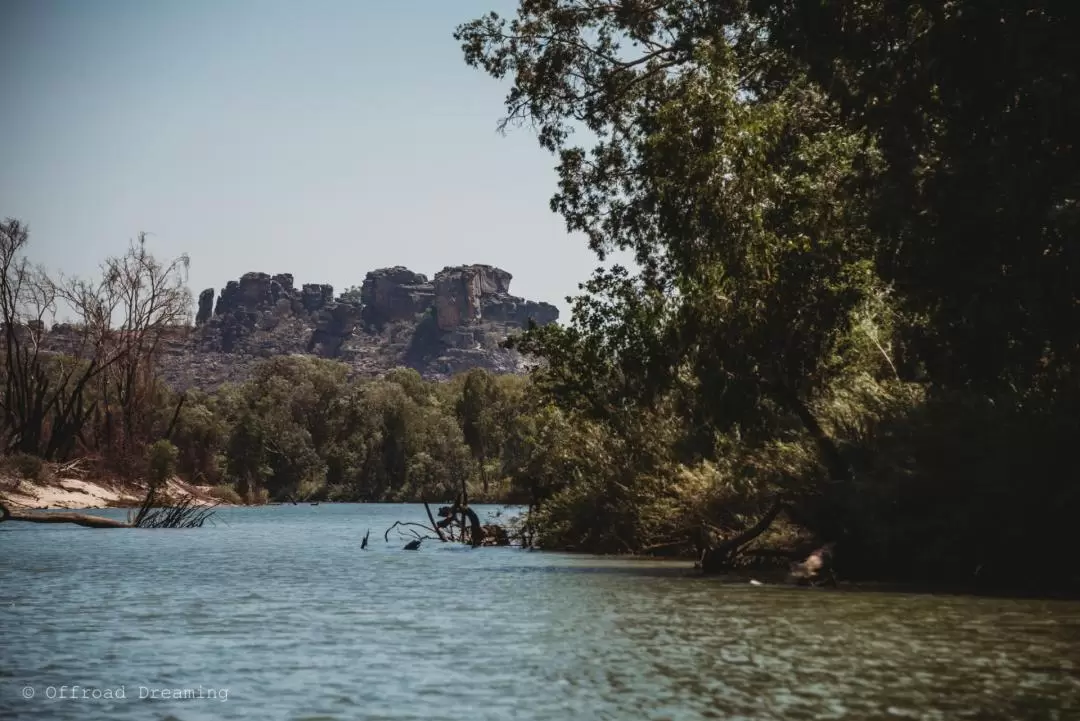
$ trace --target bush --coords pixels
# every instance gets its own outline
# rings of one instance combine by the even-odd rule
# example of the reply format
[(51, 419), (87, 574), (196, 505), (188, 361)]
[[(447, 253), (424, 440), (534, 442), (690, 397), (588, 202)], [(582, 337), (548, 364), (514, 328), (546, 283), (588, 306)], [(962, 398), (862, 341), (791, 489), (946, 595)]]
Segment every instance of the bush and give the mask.
[(227, 504), (238, 505), (243, 505), (244, 501), (234, 487), (226, 484), (213, 486), (208, 493), (211, 497)]
[(169, 440), (161, 439), (149, 446), (146, 457), (148, 469), (148, 478), (152, 485), (159, 485), (175, 475), (179, 451)]
[(45, 468), (44, 460), (36, 456), (20, 452), (16, 452), (5, 459), (5, 466), (21, 478), (28, 480), (42, 480)]
[(259, 488), (253, 490), (250, 492), (246, 501), (248, 505), (264, 505), (268, 503), (269, 499), (269, 493), (267, 489), (263, 488)]

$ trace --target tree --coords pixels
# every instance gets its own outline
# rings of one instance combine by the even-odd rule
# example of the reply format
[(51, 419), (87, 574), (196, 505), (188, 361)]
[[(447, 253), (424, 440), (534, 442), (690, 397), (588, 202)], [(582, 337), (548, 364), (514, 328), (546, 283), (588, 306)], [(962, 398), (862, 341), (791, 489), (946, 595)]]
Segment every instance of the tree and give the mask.
[(855, 4), (790, 0), (752, 3), (769, 36), (769, 45), (790, 58), (836, 101), (847, 124), (872, 134), (885, 159), (882, 168), (863, 179), (871, 194), (878, 274), (894, 285), (903, 308), (919, 321), (906, 328), (912, 350), (939, 387), (1042, 394), (1075, 414), (1080, 384), (1080, 83), (1074, 41), (1080, 26), (1080, 5), (1068, 2), (1017, 3), (1006, 0), (963, 0), (948, 2), (874, 0)]
[(158, 352), (167, 335), (190, 324), (192, 297), (186, 285), (187, 256), (183, 255), (166, 263), (157, 260), (147, 249), (146, 234), (142, 233), (123, 256), (108, 258), (102, 266), (101, 277), (96, 279), (62, 278), (56, 285), (57, 296), (77, 313), (85, 330), (98, 340), (97, 352), (112, 360), (98, 376), (103, 418), (100, 439), (106, 454), (120, 470), (133, 471), (133, 463), (140, 460), (134, 453), (149, 442), (150, 417), (154, 410), (157, 389), (155, 364)]
[[(551, 201), (571, 231), (583, 231), (602, 260), (611, 248), (632, 250), (641, 269), (635, 277), (622, 268), (597, 271), (576, 306), (573, 331), (534, 331), (522, 346), (549, 358), (548, 376), (572, 378), (594, 406), (612, 409), (631, 401), (649, 406), (663, 393), (690, 387), (688, 416), (718, 430), (762, 431), (771, 407), (796, 416), (814, 438), (833, 478), (850, 479), (848, 467), (809, 404), (836, 372), (835, 351), (851, 327), (854, 311), (877, 285), (870, 259), (874, 240), (867, 227), (867, 201), (856, 182), (863, 167), (878, 162), (871, 139), (840, 124), (835, 106), (805, 77), (790, 71), (783, 86), (769, 84), (750, 61), (777, 62), (759, 48), (759, 29), (745, 12), (733, 13), (728, 23), (711, 25), (703, 3), (683, 2), (600, 4), (589, 2), (523, 3), (516, 19), (508, 23), (493, 15), (458, 28), (468, 62), (498, 77), (513, 76), (504, 123), (527, 119), (536, 127), (541, 145), (559, 154), (559, 191)], [(571, 131), (582, 124), (596, 140), (590, 149), (571, 144)]]
[[(458, 28), (468, 61), (497, 77), (513, 77), (504, 123), (533, 122), (543, 146), (561, 155), (561, 188), (552, 205), (600, 251), (613, 246), (634, 248), (647, 276), (663, 263), (650, 250), (670, 231), (635, 211), (645, 187), (635, 166), (641, 140), (672, 119), (648, 123), (652, 109), (683, 96), (683, 81), (709, 67), (730, 69), (737, 104), (747, 109), (773, 103), (800, 86), (822, 102), (792, 105), (852, 135), (862, 147), (845, 151), (855, 165), (844, 174), (841, 206), (859, 195), (874, 245), (865, 256), (905, 312), (898, 368), (909, 376), (925, 371), (937, 386), (1039, 394), (1075, 410), (1080, 362), (1080, 264), (1077, 156), (1080, 109), (1073, 38), (1080, 27), (1080, 7), (1064, 2), (1026, 4), (1002, 1), (821, 3), (814, 0), (627, 0), (615, 4), (586, 0), (525, 1), (511, 23), (493, 14)], [(572, 131), (584, 129), (597, 139), (591, 152), (571, 145)], [(823, 126), (815, 120), (805, 128), (812, 138)], [(709, 126), (692, 125), (705, 142)]]
[(460, 400), (457, 405), (457, 414), (464, 438), (479, 468), (483, 491), (486, 497), (489, 490), (488, 474), (486, 466), (490, 453), (497, 452), (499, 445), (497, 415), (498, 391), (490, 374), (482, 369), (472, 369), (466, 373)]

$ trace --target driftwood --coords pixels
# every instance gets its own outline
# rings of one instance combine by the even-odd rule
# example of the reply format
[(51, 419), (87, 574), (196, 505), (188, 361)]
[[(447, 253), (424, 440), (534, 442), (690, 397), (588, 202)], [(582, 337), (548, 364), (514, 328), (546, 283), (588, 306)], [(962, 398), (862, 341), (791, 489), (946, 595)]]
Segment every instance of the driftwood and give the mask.
[[(461, 539), (464, 543), (467, 534), (471, 546), (475, 548), (482, 545), (485, 537), (485, 532), (478, 516), (469, 506), (458, 501), (452, 506), (444, 506), (439, 509), (438, 515), (443, 519), (436, 524), (436, 528), (449, 528), (456, 520), (461, 528)], [(468, 529), (466, 525), (466, 519), (468, 523)]]
[(412, 527), (420, 528), (426, 531), (430, 531), (433, 530), (419, 523), (397, 521), (384, 532), (384, 541), (388, 543), (389, 539), (388, 538), (390, 531), (399, 526), (412, 533), (415, 538), (421, 541), (424, 537), (411, 528)]
[[(431, 525), (427, 526), (421, 523), (397, 521), (384, 531), (384, 541), (389, 542), (389, 533), (398, 527), (413, 535), (414, 539), (406, 546), (404, 550), (417, 550), (421, 542), (428, 539), (444, 542), (457, 541), (468, 543), (474, 548), (483, 545), (489, 539), (496, 545), (509, 545), (509, 539), (505, 529), (493, 526), (483, 527), (477, 514), (459, 499), (451, 506), (439, 507), (437, 514), (442, 520), (436, 521), (429, 504), (425, 501), (423, 504)], [(456, 523), (460, 529), (459, 537), (455, 538), (453, 528)], [(421, 529), (427, 533), (423, 534), (414, 529)]]
[(193, 496), (189, 495), (178, 501), (162, 506), (155, 506), (157, 492), (155, 488), (151, 487), (135, 516), (123, 521), (90, 514), (78, 513), (36, 513), (9, 509), (6, 505), (0, 502), (0, 523), (7, 520), (47, 524), (66, 523), (92, 528), (191, 528), (199, 527), (214, 514), (217, 503), (205, 505), (198, 502)]
[(38, 523), (68, 523), (93, 528), (129, 528), (134, 527), (131, 523), (99, 516), (79, 513), (35, 513), (16, 510), (12, 511), (5, 505), (0, 502), (0, 522), (11, 520)]
[(429, 505), (425, 500), (424, 506), (432, 528), (438, 536), (439, 540), (444, 542), (447, 540), (445, 537), (441, 528), (435, 520)]

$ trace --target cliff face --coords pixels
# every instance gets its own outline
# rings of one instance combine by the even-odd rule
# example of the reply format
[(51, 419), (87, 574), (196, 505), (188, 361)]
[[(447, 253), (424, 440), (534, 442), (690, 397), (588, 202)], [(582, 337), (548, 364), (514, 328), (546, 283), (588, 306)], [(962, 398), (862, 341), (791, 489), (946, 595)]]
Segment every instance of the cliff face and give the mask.
[(195, 328), (180, 331), (163, 346), (161, 366), (164, 377), (173, 387), (212, 389), (227, 381), (243, 381), (255, 360), (276, 355), (302, 353), (337, 359), (351, 366), (359, 375), (374, 375), (398, 366), (413, 367), (427, 378), (442, 378), (476, 366), (505, 374), (524, 371), (523, 359), (516, 352), (498, 348), (505, 337), (526, 327), (530, 319), (543, 326), (558, 319), (558, 310), (551, 304), (524, 300), (509, 293), (511, 273), (488, 265), (446, 267), (431, 279), (400, 266), (370, 271), (359, 290), (336, 295), (330, 285), (308, 284), (297, 287), (291, 274), (248, 273), (227, 285), (216, 296), (213, 288), (199, 294)]

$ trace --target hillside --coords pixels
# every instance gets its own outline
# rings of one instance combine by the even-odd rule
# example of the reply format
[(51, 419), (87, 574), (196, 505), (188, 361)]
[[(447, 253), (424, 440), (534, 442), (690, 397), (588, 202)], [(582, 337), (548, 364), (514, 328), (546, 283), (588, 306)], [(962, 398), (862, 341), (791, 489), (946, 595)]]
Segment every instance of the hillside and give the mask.
[[(507, 336), (526, 327), (531, 318), (538, 326), (557, 321), (560, 311), (549, 303), (529, 301), (509, 293), (511, 273), (488, 265), (446, 267), (431, 279), (401, 266), (370, 271), (359, 288), (335, 295), (332, 285), (307, 284), (297, 287), (291, 274), (248, 273), (219, 291), (205, 289), (199, 296), (194, 327), (178, 328), (168, 336), (160, 357), (160, 373), (173, 388), (212, 390), (225, 382), (242, 381), (257, 360), (282, 354), (307, 354), (340, 360), (353, 368), (357, 375), (375, 375), (400, 365), (414, 368), (427, 378), (439, 379), (476, 366), (500, 373), (519, 373), (527, 367), (519, 353), (498, 347)], [(56, 350), (63, 350), (67, 336), (76, 337), (74, 328), (57, 324), (49, 334), (47, 344)]]

